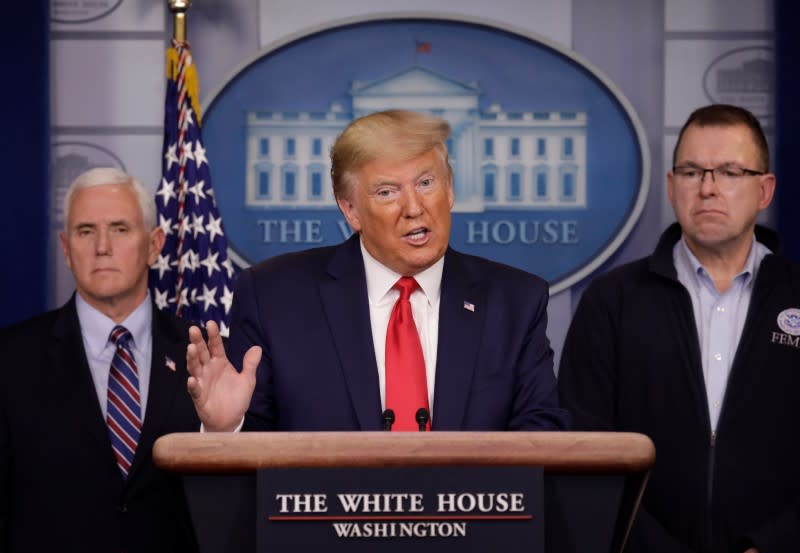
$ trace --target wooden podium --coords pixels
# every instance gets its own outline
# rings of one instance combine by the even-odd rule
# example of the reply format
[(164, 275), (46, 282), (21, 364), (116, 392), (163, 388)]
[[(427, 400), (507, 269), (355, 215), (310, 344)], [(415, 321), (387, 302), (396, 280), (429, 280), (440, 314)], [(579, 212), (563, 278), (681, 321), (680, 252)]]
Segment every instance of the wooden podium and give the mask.
[(622, 550), (655, 457), (655, 449), (651, 440), (644, 435), (629, 433), (551, 432), (433, 432), (411, 433), (370, 432), (271, 432), (227, 434), (211, 433), (170, 434), (157, 439), (153, 451), (154, 460), (162, 469), (182, 473), (190, 511), (202, 552), (255, 552), (256, 490), (256, 470), (261, 468), (326, 467), (526, 466), (541, 466), (544, 471), (545, 540), (547, 553), (615, 553)]

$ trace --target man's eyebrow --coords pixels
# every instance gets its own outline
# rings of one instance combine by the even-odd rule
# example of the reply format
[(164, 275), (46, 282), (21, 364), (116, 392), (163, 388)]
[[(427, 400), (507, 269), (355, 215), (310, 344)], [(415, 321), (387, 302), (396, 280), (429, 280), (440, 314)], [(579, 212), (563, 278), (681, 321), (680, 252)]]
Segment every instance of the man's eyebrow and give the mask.
[[(688, 161), (679, 162), (676, 166), (680, 167), (682, 166), (686, 166), (694, 168), (704, 168), (702, 164), (692, 161)], [(714, 168), (721, 167), (738, 166), (739, 163), (732, 161), (725, 161), (714, 166)]]
[(415, 178), (415, 180), (428, 173), (434, 173), (435, 171), (435, 167), (431, 166), (421, 169)]

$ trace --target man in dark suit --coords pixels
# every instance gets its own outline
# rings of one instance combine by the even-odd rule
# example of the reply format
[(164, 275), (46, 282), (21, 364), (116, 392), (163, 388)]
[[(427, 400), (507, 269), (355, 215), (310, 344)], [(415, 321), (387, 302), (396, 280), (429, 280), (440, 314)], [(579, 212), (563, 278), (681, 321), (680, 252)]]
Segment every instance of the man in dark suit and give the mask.
[(155, 205), (151, 194), (136, 180), (116, 169), (94, 169), (79, 176), (70, 186), (65, 199), (65, 227), (60, 238), (65, 259), (76, 280), (76, 294), (61, 308), (1, 331), (0, 338), (3, 366), (0, 370), (0, 551), (158, 552), (195, 552), (196, 545), (179, 479), (159, 471), (152, 462), (151, 449), (156, 438), (169, 432), (197, 430), (199, 423), (191, 401), (185, 392), (185, 353), (188, 324), (154, 308), (147, 291), (148, 269), (165, 243), (163, 231), (155, 225)]
[[(554, 430), (567, 428), (568, 414), (559, 408), (550, 346), (546, 334), (547, 284), (538, 277), (510, 267), (454, 251), (448, 247), (454, 194), (446, 144), (451, 129), (444, 120), (413, 112), (393, 111), (372, 114), (352, 122), (331, 149), (334, 196), (355, 234), (342, 245), (275, 257), (245, 271), (238, 280), (233, 309), (229, 353), (232, 360), (244, 359), (239, 373), (227, 360), (216, 328), (210, 324), (208, 345), (193, 327), (188, 351), (189, 389), (206, 430), (232, 430), (243, 423), (244, 430), (377, 430), (393, 424), (392, 430), (416, 430), (419, 426), (439, 430)], [(411, 303), (409, 342), (400, 339), (404, 302)]]

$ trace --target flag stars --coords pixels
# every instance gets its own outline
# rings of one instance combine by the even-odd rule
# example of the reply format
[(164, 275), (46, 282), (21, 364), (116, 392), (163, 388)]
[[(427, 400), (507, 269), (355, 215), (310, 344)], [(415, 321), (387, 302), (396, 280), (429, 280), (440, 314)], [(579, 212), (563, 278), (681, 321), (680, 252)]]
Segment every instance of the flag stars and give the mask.
[(189, 292), (188, 288), (182, 288), (179, 293), (179, 297), (170, 301), (177, 301), (179, 307), (189, 307), (188, 292)]
[(167, 166), (165, 170), (170, 170), (173, 163), (177, 164), (179, 161), (177, 155), (177, 144), (174, 143), (169, 145), (165, 154), (165, 158)]
[(216, 286), (210, 289), (203, 283), (203, 289), (202, 296), (199, 297), (199, 301), (204, 304), (204, 311), (208, 311), (209, 307), (212, 306), (217, 307), (216, 292), (217, 288)]
[(226, 316), (229, 312), (232, 304), (233, 298), (233, 293), (229, 289), (226, 284), (223, 288), (223, 293), (219, 301), (223, 305), (225, 309)]
[(155, 289), (155, 296), (154, 300), (159, 310), (164, 310), (168, 308), (169, 304), (168, 296), (168, 292)]
[(200, 266), (199, 258), (199, 254), (198, 254), (192, 250), (187, 250), (180, 258), (178, 269), (181, 272), (188, 270), (194, 271), (196, 269)]
[(165, 236), (169, 236), (173, 234), (173, 230), (174, 226), (171, 218), (167, 218), (163, 215), (159, 213), (159, 221), (158, 225), (162, 230), (164, 232)]
[[(177, 117), (165, 120), (165, 142), (162, 160), (163, 174), (155, 197), (158, 210), (158, 226), (169, 238), (152, 267), (151, 295), (158, 308), (171, 311), (200, 324), (210, 320), (216, 320), (224, 337), (230, 333), (226, 319), (232, 309), (233, 294), (231, 280), (235, 274), (235, 268), (228, 254), (222, 219), (217, 209), (210, 178), (208, 153), (202, 141), (200, 116), (188, 94), (184, 77), (174, 78), (176, 86), (167, 88), (167, 108), (170, 113), (176, 112)], [(179, 71), (183, 72), (191, 66), (191, 59), (184, 57), (185, 63)], [(180, 55), (189, 55), (188, 48), (176, 48)]]
[(198, 234), (205, 234), (206, 232), (203, 222), (204, 217), (201, 213), (199, 217), (196, 214), (192, 213), (192, 217), (193, 221), (191, 225), (193, 229), (193, 235), (196, 240)]
[(220, 267), (217, 261), (219, 255), (219, 251), (214, 253), (209, 253), (207, 257), (201, 261), (200, 260), (200, 265), (204, 266), (207, 269), (209, 278), (212, 276), (215, 271), (221, 271)]
[(222, 228), (222, 223), (221, 216), (217, 218), (214, 217), (213, 214), (209, 214), (209, 222), (205, 227), (209, 234), (209, 241), (212, 243), (217, 235), (224, 236)]
[(195, 204), (199, 204), (201, 199), (206, 199), (207, 197), (203, 189), (205, 183), (202, 179), (193, 186), (188, 189), (188, 192), (195, 196)]
[(186, 160), (193, 160), (195, 155), (193, 155), (191, 142), (187, 144), (185, 143), (180, 144), (180, 148), (181, 160), (185, 161)]
[(155, 263), (150, 267), (155, 270), (158, 270), (159, 274), (159, 279), (162, 279), (165, 272), (171, 271), (169, 255), (162, 255), (160, 253)]
[(195, 143), (194, 158), (196, 166), (198, 169), (202, 167), (203, 163), (209, 164), (206, 155), (206, 150), (198, 139)]
[(180, 221), (178, 229), (178, 233), (181, 239), (184, 239), (186, 234), (189, 232), (192, 232), (192, 224), (187, 216)]
[(174, 189), (175, 184), (174, 181), (168, 181), (162, 177), (161, 183), (157, 192), (156, 191), (156, 196), (162, 198), (162, 202), (165, 207), (169, 204), (169, 200), (172, 198), (176, 198), (176, 195)]
[(226, 270), (228, 274), (228, 278), (231, 279), (233, 276), (234, 272), (234, 268), (230, 258), (226, 258), (222, 263), (222, 265)]
[[(194, 114), (193, 110), (190, 107), (181, 113), (183, 113), (183, 118), (181, 121), (181, 126), (183, 130), (187, 130), (188, 128), (194, 124), (193, 118)], [(191, 106), (190, 102), (189, 106)]]

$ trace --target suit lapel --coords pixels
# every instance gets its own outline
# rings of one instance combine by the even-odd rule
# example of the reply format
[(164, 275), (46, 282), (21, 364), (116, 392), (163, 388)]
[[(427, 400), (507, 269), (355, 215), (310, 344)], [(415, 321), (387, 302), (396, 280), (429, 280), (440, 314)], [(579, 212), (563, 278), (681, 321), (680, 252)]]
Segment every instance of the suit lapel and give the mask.
[(320, 290), (324, 311), (337, 351), (344, 377), (361, 430), (379, 430), (381, 406), (378, 374), (371, 331), (366, 281), (358, 234), (354, 234), (347, 242), (338, 248), (328, 267), (329, 280), (320, 283)]
[(74, 411), (89, 433), (113, 460), (113, 455), (107, 429), (92, 378), (84, 348), (74, 297), (63, 307), (52, 329), (52, 347), (49, 352), (54, 386), (63, 393), (65, 407)]
[(479, 277), (471, 270), (462, 254), (448, 249), (442, 276), (435, 385), (432, 426), (436, 430), (461, 430), (469, 396), (469, 392), (475, 368), (486, 311), (485, 294)]
[[(182, 337), (173, 323), (171, 325), (166, 315), (153, 306), (152, 325), (152, 351), (148, 397), (141, 434), (128, 480), (133, 476), (143, 460), (149, 455), (155, 440), (161, 435), (164, 424), (170, 420), (170, 412), (173, 406), (176, 393), (186, 393), (186, 376), (182, 369), (186, 355), (186, 347), (188, 336)], [(167, 366), (168, 357), (179, 369), (173, 370)]]

